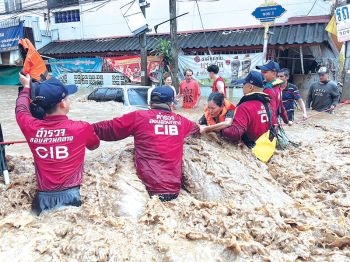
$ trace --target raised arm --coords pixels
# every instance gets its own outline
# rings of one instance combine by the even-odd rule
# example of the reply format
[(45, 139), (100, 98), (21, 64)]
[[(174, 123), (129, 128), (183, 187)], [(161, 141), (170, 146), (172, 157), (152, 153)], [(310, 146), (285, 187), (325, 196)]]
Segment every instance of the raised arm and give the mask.
[(16, 106), (15, 110), (16, 120), (18, 124), (21, 129), (25, 128), (29, 123), (36, 120), (31, 114), (30, 109), (30, 76), (28, 75), (24, 76), (20, 74), (20, 80), (24, 88), (23, 89), (19, 94), (17, 99), (16, 102)]
[(134, 134), (134, 129), (136, 112), (131, 112), (133, 113), (126, 114), (119, 118), (115, 118), (112, 120), (103, 121), (93, 124), (93, 128), (95, 132), (100, 139), (104, 141), (114, 141), (121, 140), (129, 136)]

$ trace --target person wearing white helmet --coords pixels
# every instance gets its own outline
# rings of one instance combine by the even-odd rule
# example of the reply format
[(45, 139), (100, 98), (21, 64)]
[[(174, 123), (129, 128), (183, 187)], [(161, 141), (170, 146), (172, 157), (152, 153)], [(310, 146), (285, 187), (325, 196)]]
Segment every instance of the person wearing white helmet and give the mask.
[(334, 109), (339, 102), (340, 94), (337, 84), (329, 79), (329, 71), (327, 67), (321, 67), (318, 71), (319, 77), (319, 81), (312, 84), (310, 87), (306, 104), (307, 108), (312, 108), (312, 110), (320, 111), (326, 111), (332, 113)]

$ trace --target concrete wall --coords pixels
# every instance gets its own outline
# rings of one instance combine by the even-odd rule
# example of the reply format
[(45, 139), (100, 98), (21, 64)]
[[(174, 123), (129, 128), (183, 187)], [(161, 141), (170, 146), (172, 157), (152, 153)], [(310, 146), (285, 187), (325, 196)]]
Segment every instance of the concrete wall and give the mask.
[[(120, 7), (131, 0), (110, 1), (105, 5), (101, 7), (101, 2), (86, 4), (79, 6), (82, 14), (80, 22), (57, 24), (52, 23), (52, 28), (58, 29), (60, 40), (81, 39), (131, 35), (131, 33), (120, 11)], [(211, 29), (229, 27), (236, 27), (260, 24), (251, 14), (257, 6), (264, 2), (261, 0), (221, 0), (214, 2), (199, 2), (200, 11), (202, 15), (204, 28)], [(329, 14), (331, 4), (329, 1), (319, 0), (311, 11), (314, 0), (280, 0), (278, 2), (288, 10), (277, 22), (283, 22), (287, 21), (289, 17), (312, 15), (322, 15)], [(195, 2), (178, 2), (178, 14), (189, 12), (186, 16), (179, 18), (178, 23), (178, 31), (202, 30), (202, 27)], [(151, 29), (157, 24), (169, 19), (169, 11), (168, 0), (149, 0), (151, 7), (147, 9), (147, 19)], [(167, 23), (159, 27), (159, 32), (169, 32), (169, 26)], [(76, 9), (77, 7), (65, 8), (68, 10)]]
[[(57, 30), (59, 39), (64, 40), (96, 38), (131, 35), (131, 33), (120, 11), (120, 7), (131, 1), (129, 0), (112, 0), (109, 2), (102, 1), (93, 3), (86, 3), (79, 6), (50, 10), (53, 12), (67, 10), (80, 9), (81, 15), (81, 22), (75, 22), (54, 24), (54, 15), (51, 16), (51, 25), (44, 21), (44, 13), (48, 13), (46, 9), (39, 10), (18, 14), (17, 15), (21, 17), (38, 17), (38, 21), (40, 30), (50, 29)], [(212, 29), (230, 27), (239, 27), (260, 24), (251, 14), (255, 8), (264, 2), (263, 0), (222, 0), (211, 2), (199, 1), (199, 6), (203, 21), (203, 25), (205, 29)], [(315, 0), (280, 0), (276, 1), (283, 6), (288, 11), (276, 22), (286, 22), (289, 17), (312, 15), (324, 15), (330, 12), (331, 1), (325, 0), (318, 0), (316, 5), (312, 8)], [(185, 16), (178, 19), (178, 31), (202, 30), (202, 27), (195, 2), (189, 1), (187, 2), (177, 2), (178, 9), (177, 14), (188, 12), (190, 13)], [(157, 24), (169, 19), (169, 0), (148, 0), (151, 5), (147, 10), (147, 20), (151, 29)], [(41, 6), (33, 4), (42, 2), (42, 0), (23, 0), (23, 8)], [(169, 23), (159, 26), (159, 32), (169, 32)], [(0, 0), (0, 12), (4, 12), (4, 0)], [(13, 14), (0, 16), (0, 21), (13, 16)]]

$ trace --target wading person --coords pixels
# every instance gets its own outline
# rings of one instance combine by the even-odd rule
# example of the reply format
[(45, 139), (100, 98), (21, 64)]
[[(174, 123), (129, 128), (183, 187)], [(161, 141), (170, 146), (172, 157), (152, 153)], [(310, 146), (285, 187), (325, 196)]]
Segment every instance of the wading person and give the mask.
[(235, 107), (231, 102), (226, 99), (223, 94), (218, 92), (214, 92), (209, 95), (208, 100), (208, 104), (204, 111), (204, 115), (200, 118), (199, 123), (201, 125), (206, 125), (206, 127), (203, 127), (202, 132), (208, 132), (219, 131), (231, 125), (233, 120)]
[(312, 84), (310, 87), (307, 100), (307, 107), (320, 112), (323, 111), (327, 111), (331, 114), (338, 103), (340, 95), (340, 93), (336, 83), (329, 80), (329, 70), (325, 67), (321, 67), (318, 72), (319, 76), (319, 81)]
[(174, 93), (171, 88), (163, 86), (164, 87), (157, 87), (152, 91), (151, 98), (151, 110), (140, 110), (126, 114), (121, 117), (112, 120), (99, 122), (93, 125), (95, 131), (101, 140), (108, 141), (116, 141), (121, 140), (130, 136), (134, 136), (135, 150), (135, 165), (138, 176), (144, 184), (150, 196), (157, 195), (161, 201), (168, 201), (177, 198), (180, 190), (182, 177), (182, 160), (184, 139), (190, 135), (199, 133), (199, 128), (197, 124), (183, 117), (172, 112), (174, 100)]
[[(172, 77), (170, 73), (167, 72), (163, 74), (163, 82), (164, 86), (170, 87), (173, 90), (174, 94), (174, 108), (172, 109), (175, 109), (177, 104), (177, 95), (176, 90), (174, 86), (172, 86)], [(147, 93), (148, 99), (147, 97), (148, 105), (150, 105), (151, 101), (151, 95), (152, 91), (157, 87), (153, 87), (148, 89), (148, 95)]]
[(163, 76), (163, 80), (164, 86), (168, 86), (169, 87), (173, 90), (174, 94), (174, 100), (176, 103), (177, 95), (175, 87), (172, 84), (172, 77), (170, 73), (165, 73)]
[(218, 75), (219, 71), (219, 67), (216, 65), (213, 64), (207, 67), (207, 71), (209, 74), (210, 79), (213, 81), (212, 90), (212, 92), (217, 92), (221, 93), (225, 95), (225, 97), (227, 96), (226, 87), (226, 85), (224, 79)]
[(182, 107), (186, 109), (192, 109), (198, 106), (200, 100), (201, 92), (200, 87), (197, 81), (192, 78), (193, 76), (193, 72), (191, 69), (187, 69), (184, 73), (185, 79), (180, 84), (180, 90), (179, 95), (183, 98), (183, 102)]
[(297, 86), (294, 85), (288, 82), (290, 74), (289, 70), (286, 68), (282, 68), (278, 73), (278, 78), (284, 82), (281, 86), (282, 90), (282, 96), (283, 104), (287, 112), (289, 122), (290, 121), (294, 121), (294, 117), (295, 103), (298, 103), (299, 107), (302, 109), (303, 113), (303, 118), (307, 120), (307, 115), (306, 108), (305, 104), (297, 87)]
[[(16, 120), (28, 143), (34, 158), (38, 190), (32, 204), (32, 210), (38, 215), (43, 211), (64, 206), (81, 206), (80, 191), (80, 186), (82, 183), (84, 164), (85, 148), (92, 150), (99, 146), (99, 139), (94, 132), (92, 127), (89, 123), (80, 121), (75, 121), (68, 119), (67, 115), (70, 109), (69, 95), (75, 93), (77, 90), (76, 86), (65, 86), (59, 80), (52, 78), (40, 83), (33, 83), (30, 88), (30, 75), (24, 76), (20, 74), (20, 80), (24, 88), (19, 94), (16, 104)], [(43, 115), (44, 119), (40, 120), (31, 115), (30, 108), (39, 115)], [(31, 92), (33, 101), (30, 104), (30, 94)]]
[[(232, 125), (229, 127), (222, 130), (222, 135), (233, 142), (243, 142), (250, 148), (254, 148), (258, 145), (257, 142), (264, 134), (270, 130), (272, 136), (275, 132), (271, 120), (270, 97), (263, 92), (264, 85), (263, 81), (263, 77), (261, 73), (256, 71), (251, 71), (245, 79), (244, 82), (243, 91), (244, 95), (238, 104), (236, 110)], [(256, 153), (256, 156), (263, 161), (268, 161), (273, 153), (276, 145), (275, 138), (271, 149), (265, 147), (266, 143), (263, 143), (263, 148)]]
[(282, 82), (281, 80), (277, 80), (277, 73), (280, 69), (279, 64), (273, 61), (268, 61), (267, 63), (261, 66), (257, 66), (256, 69), (260, 70), (265, 79), (263, 92), (269, 95), (271, 99), (270, 103), (272, 112), (272, 123), (277, 124), (280, 116), (285, 124), (292, 125), (292, 121), (288, 121), (288, 116), (286, 110), (283, 105), (282, 98), (282, 91), (280, 85)]

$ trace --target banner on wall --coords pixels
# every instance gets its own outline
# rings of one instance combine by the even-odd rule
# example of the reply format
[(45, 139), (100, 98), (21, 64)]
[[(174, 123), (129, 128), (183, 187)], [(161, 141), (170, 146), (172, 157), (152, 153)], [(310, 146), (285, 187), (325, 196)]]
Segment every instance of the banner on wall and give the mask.
[[(250, 70), (255, 68), (255, 66), (260, 65), (261, 61), (262, 61), (263, 53), (247, 53), (249, 54), (244, 54), (202, 55), (193, 56), (183, 55), (179, 55), (179, 69), (182, 73), (186, 69), (190, 69), (194, 72), (192, 77), (197, 80), (201, 85), (206, 86), (211, 86), (213, 81), (209, 79), (209, 75), (207, 71), (207, 67), (212, 64), (216, 64), (219, 68), (219, 75), (226, 80), (225, 81), (229, 86), (233, 86), (237, 85), (237, 81), (244, 78), (249, 74)], [(181, 74), (182, 78), (184, 76)]]
[[(122, 73), (129, 78), (131, 82), (141, 82), (141, 60), (140, 56), (126, 56), (122, 57), (110, 57), (104, 58), (103, 65), (103, 72), (118, 72)], [(147, 56), (147, 63), (148, 75), (152, 82), (159, 82), (160, 66), (161, 61), (160, 57), (154, 56)]]
[(67, 74), (68, 73), (98, 73), (102, 71), (102, 66), (103, 60), (100, 58), (78, 58), (74, 59), (49, 59), (49, 63), (51, 67), (52, 73), (53, 76), (57, 78), (62, 78), (62, 76)]
[(59, 78), (60, 81), (65, 84), (74, 84), (80, 87), (93, 87), (112, 86), (116, 86), (123, 85), (129, 82), (129, 81), (122, 73), (116, 72), (114, 73), (72, 73), (62, 74)]
[(5, 28), (0, 28), (0, 53), (2, 52), (6, 52), (19, 49), (18, 48), (18, 42), (20, 38), (23, 38), (23, 21), (21, 21), (18, 26), (13, 26)]

